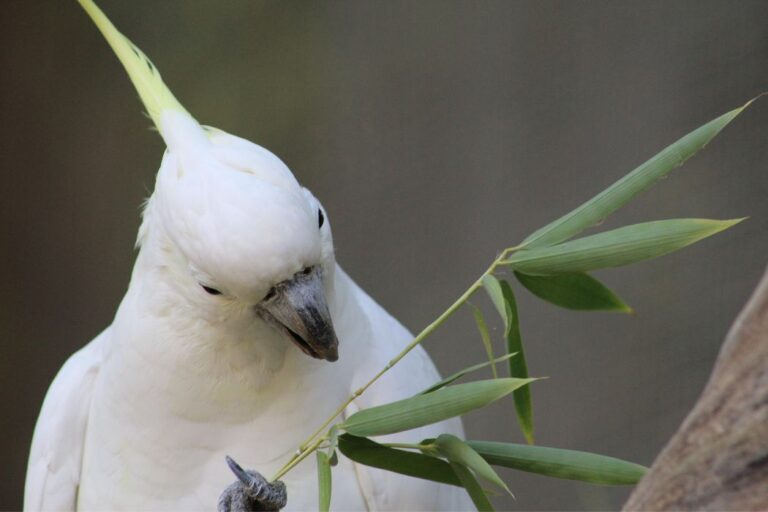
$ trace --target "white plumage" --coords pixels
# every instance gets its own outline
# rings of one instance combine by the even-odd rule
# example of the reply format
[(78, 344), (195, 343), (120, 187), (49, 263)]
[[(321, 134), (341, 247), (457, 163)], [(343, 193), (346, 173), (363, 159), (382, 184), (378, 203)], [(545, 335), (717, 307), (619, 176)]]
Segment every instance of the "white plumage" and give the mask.
[[(343, 400), (375, 374), (412, 339), (411, 334), (360, 289), (335, 263), (329, 222), (314, 195), (300, 186), (286, 166), (271, 153), (255, 144), (214, 129), (202, 128), (174, 99), (152, 66), (132, 61), (147, 59), (117, 32), (90, 0), (81, 0), (125, 65), (168, 146), (139, 233), (140, 249), (129, 287), (111, 326), (66, 362), (48, 391), (36, 428), (29, 463), (25, 494), (25, 510), (212, 510), (223, 489), (235, 479), (223, 461), (226, 454), (268, 476), (282, 466), (297, 447)], [(471, 508), (463, 490), (359, 466), (342, 457), (333, 471), (333, 510), (462, 510)], [(339, 360), (332, 363), (333, 347), (311, 344), (299, 350), (286, 329), (257, 313), (281, 283), (292, 283), (311, 270), (321, 283), (339, 343)], [(426, 353), (419, 346), (352, 405), (361, 408), (411, 396), (440, 378)], [(286, 475), (288, 510), (309, 510), (317, 508), (316, 468), (311, 457)], [(445, 432), (461, 435), (460, 421), (454, 420), (388, 438), (415, 442)]]

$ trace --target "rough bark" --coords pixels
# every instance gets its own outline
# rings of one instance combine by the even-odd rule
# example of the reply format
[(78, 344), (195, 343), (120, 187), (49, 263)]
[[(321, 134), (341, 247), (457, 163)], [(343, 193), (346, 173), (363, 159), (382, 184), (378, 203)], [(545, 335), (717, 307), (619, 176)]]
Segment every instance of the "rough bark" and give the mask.
[(736, 320), (726, 338), (709, 381), (696, 405), (630, 497), (623, 510), (708, 510), (727, 511), (768, 510), (768, 271)]

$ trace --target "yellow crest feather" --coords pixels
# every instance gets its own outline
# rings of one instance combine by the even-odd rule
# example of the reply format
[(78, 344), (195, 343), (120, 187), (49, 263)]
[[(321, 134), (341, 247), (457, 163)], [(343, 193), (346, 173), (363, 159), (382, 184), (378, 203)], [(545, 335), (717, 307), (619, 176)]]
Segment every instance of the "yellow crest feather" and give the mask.
[(192, 117), (178, 101), (162, 80), (159, 72), (146, 55), (121, 33), (116, 28), (96, 4), (91, 0), (77, 0), (103, 35), (126, 70), (153, 122), (164, 138), (168, 141), (161, 122), (162, 112), (167, 111), (173, 111), (180, 112)]

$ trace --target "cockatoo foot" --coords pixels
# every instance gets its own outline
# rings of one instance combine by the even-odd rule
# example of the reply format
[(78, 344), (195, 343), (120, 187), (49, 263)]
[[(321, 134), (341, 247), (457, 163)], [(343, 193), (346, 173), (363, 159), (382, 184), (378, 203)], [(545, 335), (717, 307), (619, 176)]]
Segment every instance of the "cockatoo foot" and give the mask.
[(219, 499), (217, 507), (218, 512), (241, 512), (278, 511), (285, 507), (287, 500), (287, 493), (284, 483), (279, 481), (270, 484), (258, 471), (245, 470), (227, 455), (226, 461), (238, 480), (223, 491)]

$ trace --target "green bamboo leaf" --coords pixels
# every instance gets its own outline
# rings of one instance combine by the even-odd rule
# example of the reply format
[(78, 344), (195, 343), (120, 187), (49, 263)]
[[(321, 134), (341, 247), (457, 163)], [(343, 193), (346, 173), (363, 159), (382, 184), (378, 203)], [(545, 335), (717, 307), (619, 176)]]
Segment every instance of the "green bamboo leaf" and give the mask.
[(446, 461), (424, 454), (386, 447), (364, 437), (359, 437), (348, 434), (339, 435), (339, 450), (348, 458), (361, 464), (409, 476), (438, 482), (458, 486), (462, 485)]
[(451, 386), (426, 394), (419, 395), (395, 402), (362, 410), (352, 415), (339, 427), (356, 436), (371, 436), (387, 434), (403, 431), (438, 422), (484, 406), (505, 396), (518, 388), (531, 382), (536, 379), (503, 378), (479, 381)]
[[(523, 346), (519, 323), (519, 317), (515, 298), (511, 287), (508, 282), (501, 280), (500, 284), (511, 322), (506, 333), (507, 349), (508, 353), (518, 353), (517, 357), (509, 360), (510, 377), (521, 378), (528, 378), (527, 363)], [(514, 391), (513, 396), (517, 418), (526, 441), (530, 444), (534, 444), (534, 436), (532, 398), (530, 386), (524, 386)]]
[(608, 267), (621, 266), (656, 257), (675, 251), (728, 228), (745, 219), (726, 220), (722, 221), (703, 219), (670, 219), (632, 225), (567, 242), (551, 247), (519, 251), (504, 262), (510, 264), (514, 270), (528, 274), (555, 274), (581, 272)]
[(338, 425), (334, 424), (328, 431), (328, 439), (329, 449), (335, 449), (338, 443), (339, 430)]
[[(497, 358), (465, 368), (445, 378), (421, 392), (420, 394), (430, 393), (438, 389), (440, 389), (452, 383), (467, 374), (478, 370), (499, 362), (503, 362), (516, 355), (515, 352), (511, 354), (506, 354)], [(496, 375), (494, 378), (498, 378)]]
[(479, 512), (493, 512), (494, 509), (490, 501), (470, 470), (460, 464), (450, 462), (450, 467), (453, 471), (469, 495), (478, 511)]
[(512, 324), (508, 314), (508, 310), (501, 287), (499, 280), (494, 275), (485, 275), (482, 279), (483, 286), (504, 322), (505, 330)]
[(484, 458), (479, 455), (473, 448), (457, 437), (449, 434), (442, 434), (435, 439), (434, 443), (439, 453), (451, 462), (460, 464), (472, 470), (475, 474), (505, 490), (511, 495), (513, 495), (506, 484)]
[(663, 150), (593, 198), (567, 214), (531, 234), (522, 243), (526, 248), (531, 249), (554, 245), (572, 237), (589, 227), (598, 223), (655, 182), (679, 166), (701, 149), (754, 100), (750, 102), (719, 117), (691, 132)]
[(643, 476), (648, 469), (640, 465), (611, 457), (579, 451), (518, 444), (481, 441), (467, 441), (468, 445), (478, 452), (485, 460), (491, 464), (544, 475), (557, 478), (576, 480), (601, 485), (635, 485)]
[(541, 276), (531, 275), (515, 272), (515, 275), (520, 283), (533, 294), (541, 299), (561, 307), (576, 310), (600, 310), (632, 313), (633, 310), (609, 289), (593, 277), (585, 273), (573, 273), (548, 276)]
[(319, 510), (322, 512), (329, 512), (330, 506), (332, 486), (332, 482), (330, 462), (327, 454), (321, 450), (317, 450), (316, 453), (318, 478), (319, 496)]
[(490, 361), (493, 378), (498, 378), (498, 375), (495, 363), (495, 358), (493, 348), (487, 326), (483, 315), (479, 308), (478, 308), (472, 304), (468, 304), (471, 310), (481, 336), (481, 340), (485, 348), (489, 362)]
[(328, 456), (330, 465), (333, 467), (337, 465), (338, 459), (336, 454), (336, 450), (338, 446), (338, 440), (339, 432), (338, 425), (333, 425), (328, 432), (328, 446), (326, 451)]
[[(510, 377), (521, 378), (528, 378), (527, 364), (520, 331), (519, 320), (515, 297), (511, 287), (506, 281), (498, 279), (490, 274), (483, 278), (483, 285), (503, 319), (505, 326), (505, 336), (508, 353), (514, 353), (518, 355), (514, 358), (509, 360)], [(515, 391), (513, 395), (518, 422), (527, 442), (532, 444), (534, 440), (532, 401), (530, 386), (524, 386)]]

